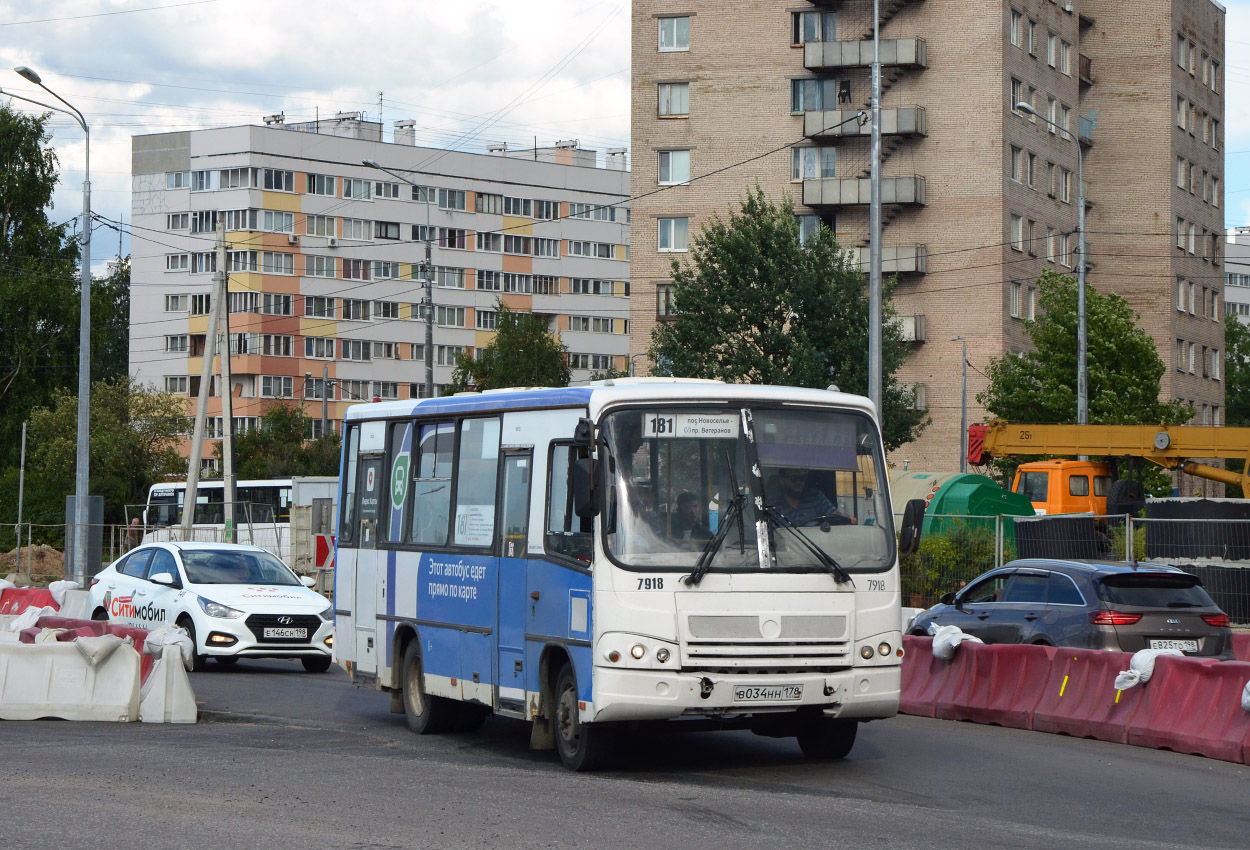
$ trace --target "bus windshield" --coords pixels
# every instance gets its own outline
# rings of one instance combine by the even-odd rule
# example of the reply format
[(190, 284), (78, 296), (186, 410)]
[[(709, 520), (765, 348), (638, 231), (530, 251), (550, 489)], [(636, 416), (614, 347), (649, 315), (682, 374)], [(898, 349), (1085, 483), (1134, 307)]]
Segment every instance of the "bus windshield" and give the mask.
[[(884, 456), (876, 429), (865, 414), (844, 410), (801, 408), (682, 407), (671, 406), (611, 412), (603, 421), (608, 450), (605, 542), (609, 555), (623, 567), (641, 569), (689, 569), (698, 563), (705, 550), (712, 549), (710, 570), (791, 569), (827, 569), (831, 562), (848, 571), (884, 571), (893, 565), (895, 546), (891, 512), (886, 496)], [(727, 522), (721, 542), (711, 542)]]

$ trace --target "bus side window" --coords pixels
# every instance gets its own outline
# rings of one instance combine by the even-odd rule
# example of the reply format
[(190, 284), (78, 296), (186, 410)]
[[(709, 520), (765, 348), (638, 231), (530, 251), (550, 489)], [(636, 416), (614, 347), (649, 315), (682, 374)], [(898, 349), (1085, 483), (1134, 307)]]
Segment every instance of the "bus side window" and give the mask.
[(354, 544), (357, 531), (355, 519), (358, 513), (356, 502), (357, 455), (359, 440), (359, 426), (352, 426), (348, 433), (345, 454), (346, 463), (341, 482), (342, 492), (341, 504), (343, 515), (338, 528), (338, 539), (340, 544)]
[(422, 425), (414, 460), (411, 464), (413, 477), (409, 502), (412, 506), (410, 539), (413, 543), (438, 546), (447, 545), (451, 491), (454, 436), (454, 424), (450, 422)]
[(497, 417), (478, 419), (466, 419), (461, 421), (459, 449), (456, 470), (456, 507), (454, 541), (456, 545), (489, 546), (493, 543), (501, 420)]
[(545, 531), (545, 547), (548, 553), (565, 555), (581, 561), (591, 561), (593, 518), (580, 518), (573, 512), (571, 478), (574, 448), (567, 444), (553, 444), (550, 451), (550, 461), (548, 465), (548, 487), (547, 523)]

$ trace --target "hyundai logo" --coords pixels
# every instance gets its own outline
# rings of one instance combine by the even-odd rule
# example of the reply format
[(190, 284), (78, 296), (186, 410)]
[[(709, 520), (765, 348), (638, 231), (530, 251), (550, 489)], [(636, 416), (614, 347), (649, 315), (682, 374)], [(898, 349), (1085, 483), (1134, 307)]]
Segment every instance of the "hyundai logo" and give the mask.
[(1169, 618), (1165, 621), (1171, 625), (1179, 625), (1179, 619)]
[(277, 617), (277, 623), (284, 625), (290, 625), (293, 621), (293, 617), (285, 615)]

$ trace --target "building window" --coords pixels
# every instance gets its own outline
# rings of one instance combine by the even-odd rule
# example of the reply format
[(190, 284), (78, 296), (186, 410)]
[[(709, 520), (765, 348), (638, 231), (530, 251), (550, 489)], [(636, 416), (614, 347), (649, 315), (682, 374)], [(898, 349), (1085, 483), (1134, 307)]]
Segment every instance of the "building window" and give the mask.
[(373, 304), (373, 315), (375, 319), (382, 319), (395, 320), (399, 319), (399, 302), (391, 301), (375, 301)]
[(305, 255), (305, 275), (311, 277), (334, 278), (336, 275), (336, 267), (335, 258), (326, 256), (312, 255)]
[(184, 295), (165, 295), (165, 312), (186, 312), (188, 307), (188, 296)]
[(690, 44), (689, 38), (690, 16), (659, 18), (659, 40), (658, 51), (663, 52), (688, 51)]
[(335, 354), (335, 339), (331, 337), (304, 336), (304, 357), (314, 359), (333, 359)]
[(1065, 168), (1058, 168), (1058, 191), (1059, 199), (1064, 203), (1071, 203), (1071, 194), (1072, 172)]
[(194, 192), (209, 191), (216, 189), (217, 172), (212, 170), (199, 170), (190, 172), (191, 180), (190, 190)]
[(689, 115), (689, 82), (680, 83), (662, 83), (658, 85), (658, 114), (663, 117), (685, 116)]
[(541, 220), (556, 220), (559, 216), (559, 202), (547, 200), (534, 200), (534, 218)]
[(370, 222), (366, 220), (347, 218), (342, 219), (343, 235), (343, 239), (362, 240), (369, 240), (371, 232)]
[(261, 397), (268, 398), (293, 398), (293, 376), (281, 376), (261, 375)]
[(531, 275), (505, 272), (503, 276), (504, 280), (504, 291), (509, 293), (520, 294), (530, 294), (531, 290)]
[(365, 321), (370, 319), (370, 310), (371, 302), (366, 300), (343, 298), (342, 317), (345, 320)]
[(677, 252), (686, 251), (688, 246), (688, 235), (689, 221), (688, 217), (679, 217), (675, 218), (659, 218), (658, 250), (662, 252)]
[(332, 197), (337, 195), (336, 182), (336, 177), (327, 175), (313, 174), (307, 174), (307, 193), (317, 195), (330, 196)]
[(534, 202), (530, 199), (513, 197), (504, 197), (503, 214), (508, 216), (519, 217), (533, 218), (533, 206)]
[(190, 255), (186, 253), (180, 254), (172, 254), (166, 255), (166, 271), (187, 271), (190, 266)]
[(398, 262), (380, 261), (373, 261), (372, 268), (372, 276), (374, 280), (387, 279), (392, 279), (400, 277), (400, 265)]
[(1009, 34), (1010, 42), (1013, 46), (1022, 47), (1024, 43), (1024, 17), (1018, 10), (1010, 9), (1010, 19)]
[(189, 188), (191, 182), (189, 171), (181, 171), (177, 172), (166, 172), (167, 189), (182, 189)]
[(185, 230), (189, 228), (190, 224), (190, 214), (186, 212), (181, 213), (167, 214), (167, 230)]
[(399, 199), (400, 195), (400, 183), (376, 181), (373, 184), (373, 193), (375, 197), (387, 199)]
[(533, 294), (538, 295), (555, 295), (559, 294), (559, 277), (548, 275), (533, 275)]
[(360, 178), (350, 178), (344, 177), (342, 181), (343, 190), (342, 197), (347, 199), (362, 200), (372, 200), (372, 181)]
[(190, 303), (190, 315), (207, 315), (210, 311), (211, 296), (206, 293), (204, 294), (195, 294), (191, 296)]
[(497, 312), (492, 310), (485, 310), (479, 309), (475, 311), (475, 327), (479, 330), (495, 330), (497, 325)]
[(392, 342), (382, 342), (376, 341), (372, 343), (372, 356), (374, 360), (385, 359), (400, 359), (399, 350), (399, 344)]
[(830, 109), (835, 109), (840, 101), (850, 102), (850, 89), (849, 80), (840, 80), (832, 78), (802, 78), (791, 80), (791, 113), (797, 113)]
[(659, 183), (663, 185), (687, 183), (690, 179), (690, 150), (685, 150), (659, 151)]
[(361, 259), (350, 259), (344, 258), (342, 261), (342, 278), (349, 280), (370, 280), (370, 275), (371, 265), (370, 261)]
[(294, 192), (294, 186), (293, 171), (267, 168), (263, 170), (264, 176), (264, 189), (269, 190), (288, 192)]
[(258, 252), (254, 251), (226, 251), (226, 267), (228, 272), (255, 272), (258, 268)]
[(232, 314), (255, 313), (260, 313), (260, 293), (252, 291), (245, 291), (241, 292), (230, 292), (227, 296), (227, 311)]
[(292, 357), (293, 339), (292, 335), (268, 334), (262, 334), (260, 340), (262, 355)]
[(165, 392), (171, 394), (186, 395), (188, 390), (188, 376), (165, 376), (164, 380)]
[(331, 297), (311, 296), (307, 294), (304, 298), (305, 309), (304, 315), (309, 317), (326, 318), (333, 319), (335, 315), (335, 298)]
[(208, 233), (212, 232), (216, 229), (217, 217), (216, 211), (197, 211), (191, 214), (191, 233)]
[(559, 257), (560, 240), (547, 238), (533, 237), (533, 256), (538, 257)]
[(189, 350), (189, 336), (184, 333), (179, 335), (167, 335), (165, 338), (165, 345), (164, 350), (167, 352), (177, 352), (184, 353)]
[(476, 275), (476, 289), (486, 291), (502, 291), (502, 272), (478, 269)]
[(305, 220), (306, 228), (306, 233), (310, 235), (326, 237), (333, 237), (336, 235), (335, 220), (333, 216), (316, 215), (307, 215)]
[(400, 224), (396, 222), (375, 221), (373, 224), (373, 232), (374, 238), (382, 239), (395, 240), (400, 239)]
[(1013, 250), (1020, 251), (1024, 250), (1025, 235), (1024, 234), (1024, 221), (1023, 216), (1012, 214), (1010, 218), (1010, 245)]
[(479, 213), (494, 214), (502, 214), (503, 208), (503, 196), (496, 194), (488, 194), (479, 192), (475, 194), (475, 212)]
[(465, 327), (465, 307), (449, 307), (439, 305), (436, 309), (436, 324), (442, 327), (449, 327), (460, 328)]
[(792, 13), (792, 43), (796, 45), (815, 42), (829, 42), (837, 40), (836, 14), (832, 12), (813, 11)]
[(823, 147), (796, 147), (792, 149), (792, 180), (827, 178), (834, 178), (836, 174), (836, 148), (832, 146)]
[(497, 253), (501, 253), (503, 249), (503, 239), (502, 234), (495, 232), (484, 232), (478, 231), (475, 236), (475, 246), (477, 251)]
[(262, 293), (260, 312), (267, 315), (292, 316), (294, 295), (274, 293)]
[(372, 343), (367, 340), (359, 340), (341, 339), (341, 359), (347, 361), (372, 361)]
[(466, 207), (467, 198), (465, 190), (457, 190), (438, 188), (438, 201), (437, 205), (441, 209), (464, 211)]
[(293, 255), (288, 253), (269, 252), (262, 252), (262, 264), (261, 269), (264, 273), (271, 274), (290, 275), (294, 274)]

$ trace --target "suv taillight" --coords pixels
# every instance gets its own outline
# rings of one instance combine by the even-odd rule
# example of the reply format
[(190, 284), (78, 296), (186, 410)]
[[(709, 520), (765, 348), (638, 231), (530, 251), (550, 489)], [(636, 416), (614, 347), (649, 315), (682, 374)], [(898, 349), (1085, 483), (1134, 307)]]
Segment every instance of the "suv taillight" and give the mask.
[(1230, 626), (1229, 616), (1225, 613), (1221, 612), (1214, 614), (1204, 614), (1200, 616), (1207, 624), (1214, 627), (1226, 628)]
[(1090, 623), (1097, 625), (1104, 625), (1115, 626), (1132, 625), (1138, 622), (1142, 616), (1140, 613), (1136, 614), (1125, 613), (1108, 610), (1104, 610), (1095, 612), (1090, 615)]

